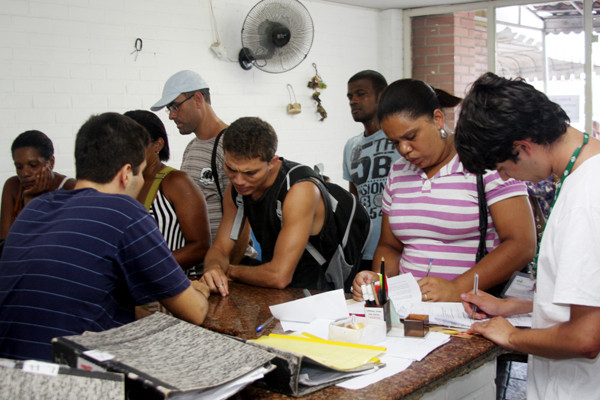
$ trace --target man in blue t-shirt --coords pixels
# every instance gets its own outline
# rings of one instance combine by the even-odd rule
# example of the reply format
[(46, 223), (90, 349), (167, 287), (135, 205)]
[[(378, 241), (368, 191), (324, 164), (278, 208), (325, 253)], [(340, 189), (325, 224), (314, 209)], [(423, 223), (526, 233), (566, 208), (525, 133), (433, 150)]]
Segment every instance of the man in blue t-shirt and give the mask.
[(382, 198), (388, 174), (392, 164), (401, 156), (395, 150), (393, 145), (380, 128), (377, 112), (379, 97), (387, 85), (385, 78), (378, 72), (371, 70), (364, 70), (354, 75), (349, 79), (347, 95), (354, 120), (363, 124), (365, 131), (349, 139), (344, 147), (343, 172), (343, 178), (349, 182), (349, 191), (357, 196), (371, 217), (372, 225), (371, 234), (365, 248), (361, 265), (361, 270), (371, 270), (374, 253), (380, 237), (382, 212), (381, 210)]
[(143, 184), (142, 172), (145, 166), (145, 153), (149, 140), (144, 128), (128, 117), (115, 113), (107, 113), (91, 117), (81, 128), (76, 137), (75, 154), (77, 183), (73, 191), (59, 190), (38, 197), (27, 205), (14, 223), (6, 239), (0, 265), (0, 358), (52, 360), (51, 341), (54, 337), (80, 334), (86, 331), (102, 331), (134, 321), (134, 306), (158, 300), (175, 316), (196, 324), (202, 323), (208, 310), (206, 297), (191, 287), (190, 282), (174, 259), (154, 221), (135, 198)]

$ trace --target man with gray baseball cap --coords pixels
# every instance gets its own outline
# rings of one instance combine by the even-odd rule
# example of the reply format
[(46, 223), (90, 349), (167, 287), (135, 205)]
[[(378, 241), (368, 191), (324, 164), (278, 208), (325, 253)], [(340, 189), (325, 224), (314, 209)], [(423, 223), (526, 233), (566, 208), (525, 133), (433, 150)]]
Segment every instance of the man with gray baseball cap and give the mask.
[[(194, 133), (196, 137), (188, 144), (184, 152), (182, 164), (180, 169), (188, 174), (200, 188), (204, 195), (207, 203), (212, 239), (214, 239), (222, 217), (222, 196), (230, 182), (224, 171), (224, 155), (220, 135), (229, 126), (217, 116), (211, 105), (209, 86), (199, 74), (190, 70), (182, 70), (171, 76), (166, 82), (164, 86), (161, 99), (151, 107), (151, 111), (158, 111), (165, 108), (170, 120), (174, 121), (181, 135)], [(249, 235), (249, 227), (245, 226), (246, 245), (242, 241), (231, 258), (239, 260), (245, 253)]]

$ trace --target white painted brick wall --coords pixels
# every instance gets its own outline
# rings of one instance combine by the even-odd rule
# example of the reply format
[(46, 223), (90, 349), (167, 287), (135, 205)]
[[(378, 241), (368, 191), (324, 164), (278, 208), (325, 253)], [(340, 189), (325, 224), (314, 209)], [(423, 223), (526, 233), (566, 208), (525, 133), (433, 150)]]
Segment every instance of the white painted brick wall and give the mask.
[[(226, 123), (243, 116), (258, 116), (270, 122), (278, 132), (280, 143), (278, 155), (311, 165), (323, 161), (326, 173), (344, 186), (341, 166), (343, 146), (348, 138), (360, 132), (363, 127), (352, 120), (346, 98), (346, 82), (351, 75), (362, 69), (379, 69), (391, 80), (401, 76), (401, 12), (381, 12), (366, 8), (346, 6), (321, 0), (303, 0), (313, 19), (315, 30), (313, 45), (308, 57), (296, 69), (280, 74), (269, 74), (255, 68), (244, 72), (237, 63), (237, 55), (241, 47), (240, 33), (245, 16), (258, 0), (213, 0), (219, 36), (233, 62), (219, 61), (208, 48), (216, 40), (207, 0), (0, 0), (0, 150), (0, 182), (15, 174), (9, 146), (18, 134), (29, 129), (40, 129), (52, 138), (56, 151), (56, 170), (74, 176), (73, 146), (76, 131), (90, 115), (108, 111), (124, 112), (130, 109), (148, 109), (160, 96), (164, 80), (180, 69), (196, 69), (211, 85), (213, 107)], [(319, 73), (328, 85), (320, 96), (329, 117), (321, 123), (307, 83), (314, 74), (313, 62), (317, 64)], [(182, 137), (164, 112), (158, 112), (167, 127), (172, 151), (171, 166), (180, 167), (182, 151), (191, 137)], [(284, 109), (290, 100), (285, 86), (292, 83), (298, 101), (302, 106), (302, 114), (288, 115)], [(143, 50), (136, 56), (131, 54), (137, 37), (143, 39)], [(391, 43), (381, 37), (398, 39), (399, 43)], [(390, 59), (391, 48), (398, 49)]]

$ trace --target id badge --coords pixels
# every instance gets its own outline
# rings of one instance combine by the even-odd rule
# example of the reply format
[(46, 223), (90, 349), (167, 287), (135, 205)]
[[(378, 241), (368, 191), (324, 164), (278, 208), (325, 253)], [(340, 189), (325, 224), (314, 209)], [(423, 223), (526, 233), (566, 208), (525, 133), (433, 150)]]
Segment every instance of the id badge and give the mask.
[(503, 297), (508, 297), (521, 298), (526, 299), (533, 300), (535, 288), (535, 280), (531, 278), (531, 275), (520, 272), (513, 274), (513, 275), (506, 285), (501, 295)]

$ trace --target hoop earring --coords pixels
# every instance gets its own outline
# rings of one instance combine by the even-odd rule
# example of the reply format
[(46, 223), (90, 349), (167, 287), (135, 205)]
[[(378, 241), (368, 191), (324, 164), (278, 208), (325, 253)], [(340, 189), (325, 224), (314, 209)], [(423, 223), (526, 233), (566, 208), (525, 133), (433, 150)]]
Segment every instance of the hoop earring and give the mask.
[(446, 132), (444, 128), (439, 129), (440, 135), (442, 139), (446, 139), (448, 137), (448, 133)]

